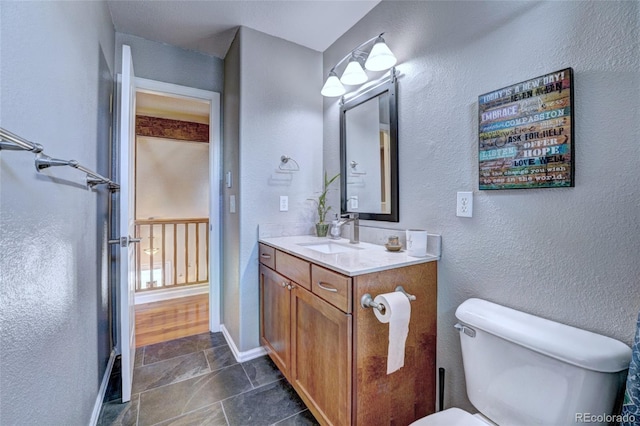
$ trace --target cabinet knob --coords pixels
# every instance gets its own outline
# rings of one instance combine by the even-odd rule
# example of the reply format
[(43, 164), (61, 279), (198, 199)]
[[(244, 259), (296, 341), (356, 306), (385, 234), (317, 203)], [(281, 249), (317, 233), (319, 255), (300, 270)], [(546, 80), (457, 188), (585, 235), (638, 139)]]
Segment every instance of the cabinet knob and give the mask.
[(284, 280), (281, 284), (281, 287), (285, 288), (288, 285), (286, 281), (285, 283)]
[(265, 253), (261, 253), (260, 256), (263, 258), (267, 259), (271, 259), (271, 255)]
[(287, 284), (287, 289), (290, 290), (294, 289), (295, 287), (294, 285), (290, 284), (288, 286)]

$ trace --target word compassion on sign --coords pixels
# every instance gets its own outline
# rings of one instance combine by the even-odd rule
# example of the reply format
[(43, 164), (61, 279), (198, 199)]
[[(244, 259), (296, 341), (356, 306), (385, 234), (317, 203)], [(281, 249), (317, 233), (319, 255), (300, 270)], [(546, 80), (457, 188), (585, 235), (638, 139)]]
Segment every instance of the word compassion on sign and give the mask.
[(571, 67), (479, 96), (479, 190), (566, 187), (574, 187), (573, 94), (573, 72)]

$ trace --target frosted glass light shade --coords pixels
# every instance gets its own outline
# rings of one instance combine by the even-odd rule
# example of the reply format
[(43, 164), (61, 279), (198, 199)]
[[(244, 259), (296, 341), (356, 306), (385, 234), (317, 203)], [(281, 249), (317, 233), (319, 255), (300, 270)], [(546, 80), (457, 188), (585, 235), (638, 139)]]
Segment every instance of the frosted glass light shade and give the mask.
[(374, 71), (381, 71), (386, 70), (396, 65), (397, 59), (380, 36), (376, 41), (365, 63), (365, 67), (369, 70)]
[(342, 75), (340, 80), (343, 84), (352, 85), (358, 85), (367, 82), (368, 78), (364, 70), (358, 61), (353, 57), (349, 62)]
[(342, 96), (346, 91), (343, 85), (338, 78), (335, 72), (331, 71), (321, 91), (321, 94), (326, 97), (335, 97)]

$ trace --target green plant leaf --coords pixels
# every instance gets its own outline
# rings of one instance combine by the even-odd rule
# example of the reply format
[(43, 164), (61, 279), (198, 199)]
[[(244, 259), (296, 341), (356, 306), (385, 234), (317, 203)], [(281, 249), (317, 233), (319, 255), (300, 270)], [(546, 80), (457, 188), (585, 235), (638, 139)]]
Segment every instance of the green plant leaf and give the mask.
[(324, 178), (324, 183), (323, 192), (319, 195), (317, 200), (313, 200), (316, 204), (319, 219), (319, 223), (324, 223), (327, 212), (331, 210), (331, 206), (326, 206), (326, 198), (329, 187), (340, 175), (339, 173), (329, 179), (325, 169)]

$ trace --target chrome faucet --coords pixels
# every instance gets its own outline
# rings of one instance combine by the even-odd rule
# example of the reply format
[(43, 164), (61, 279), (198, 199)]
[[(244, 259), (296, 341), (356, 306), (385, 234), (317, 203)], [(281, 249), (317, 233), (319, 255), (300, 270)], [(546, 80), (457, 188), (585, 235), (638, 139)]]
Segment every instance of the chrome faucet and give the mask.
[(350, 241), (351, 244), (355, 244), (359, 243), (359, 213), (349, 213), (341, 216), (340, 226), (350, 222), (352, 222), (351, 228)]

